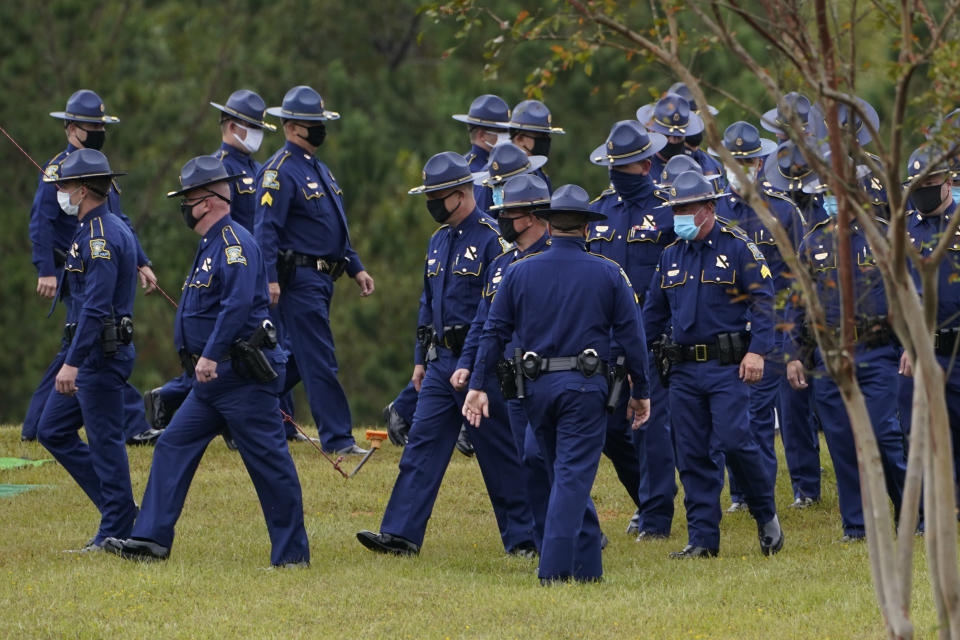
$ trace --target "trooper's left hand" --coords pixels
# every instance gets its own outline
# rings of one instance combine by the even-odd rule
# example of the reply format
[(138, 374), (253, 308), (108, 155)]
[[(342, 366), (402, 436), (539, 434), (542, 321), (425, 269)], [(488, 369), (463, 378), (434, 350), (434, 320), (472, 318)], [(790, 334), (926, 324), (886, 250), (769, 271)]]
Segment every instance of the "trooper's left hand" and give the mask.
[(360, 288), (360, 294), (362, 298), (368, 296), (374, 292), (375, 287), (374, 278), (365, 270), (357, 273), (354, 278)]
[(483, 417), (489, 417), (489, 403), (487, 393), (481, 390), (471, 389), (468, 393), (462, 410), (462, 414), (472, 426), (478, 428)]
[(763, 375), (764, 367), (764, 358), (759, 354), (748, 352), (741, 361), (739, 371), (739, 375), (741, 380), (748, 384), (753, 384), (760, 381)]
[(460, 391), (466, 388), (468, 382), (470, 377), (470, 370), (465, 368), (459, 368), (453, 372), (450, 379), (450, 383), (456, 390)]
[(78, 368), (64, 363), (55, 378), (55, 387), (57, 392), (66, 395), (74, 395), (77, 390), (76, 381), (78, 373)]
[(636, 399), (631, 397), (628, 402), (627, 415), (628, 420), (632, 421), (631, 426), (633, 430), (638, 430), (649, 418), (650, 414), (651, 402), (649, 398), (641, 399)]
[(200, 357), (195, 366), (195, 376), (198, 382), (203, 383), (209, 382), (218, 377), (216, 372), (217, 366), (217, 362), (213, 360), (204, 357)]
[(146, 265), (145, 265), (138, 268), (138, 274), (141, 286), (144, 290), (144, 295), (149, 295), (157, 289), (157, 279), (151, 267)]

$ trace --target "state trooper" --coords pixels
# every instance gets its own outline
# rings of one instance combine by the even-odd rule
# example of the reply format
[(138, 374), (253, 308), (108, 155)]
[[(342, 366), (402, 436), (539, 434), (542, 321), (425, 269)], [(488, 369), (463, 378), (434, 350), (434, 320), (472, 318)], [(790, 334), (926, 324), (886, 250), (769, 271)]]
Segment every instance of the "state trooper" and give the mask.
[(286, 354), (278, 345), (268, 314), (269, 297), (263, 256), (251, 233), (231, 219), (231, 182), (245, 175), (229, 173), (220, 159), (203, 155), (189, 160), (180, 171), (180, 186), (166, 196), (182, 198), (180, 210), (186, 225), (201, 236), (193, 265), (186, 278), (174, 325), (174, 342), (192, 384), (191, 391), (157, 442), (140, 513), (130, 535), (118, 535), (105, 542), (104, 549), (127, 559), (160, 560), (168, 558), (176, 527), (192, 478), (211, 439), (228, 425), (260, 500), (272, 544), (271, 564), (275, 566), (301, 566), (309, 564), (309, 549), (304, 524), (300, 482), (287, 446), (278, 406), (278, 395), (282, 387)]
[[(721, 165), (718, 160), (705, 153), (701, 148), (703, 137), (703, 130), (698, 133), (686, 136), (684, 140), (684, 153), (695, 159), (706, 174), (721, 173)], [(666, 92), (678, 95), (687, 100), (691, 112), (702, 119), (702, 110), (696, 102), (690, 89), (682, 82), (676, 82)], [(708, 104), (704, 108), (713, 116), (718, 116), (719, 110), (715, 107)]]
[(773, 477), (766, 473), (762, 455), (749, 421), (749, 386), (762, 380), (765, 355), (774, 347), (773, 296), (772, 275), (760, 250), (740, 230), (717, 219), (714, 201), (726, 195), (716, 193), (709, 181), (696, 172), (684, 172), (674, 180), (666, 206), (673, 207), (676, 242), (663, 251), (643, 309), (645, 325), (652, 335), (670, 334), (657, 360), (662, 374), (669, 375), (669, 398), (677, 466), (685, 492), (689, 544), (681, 551), (670, 553), (673, 558), (714, 557), (719, 551), (720, 494), (722, 487), (722, 471), (712, 453), (714, 442), (743, 484), (743, 491), (757, 525), (761, 550), (766, 556), (780, 551), (785, 540), (776, 513)]
[[(71, 95), (64, 110), (50, 113), (52, 117), (63, 121), (68, 147), (47, 162), (38, 181), (36, 193), (31, 207), (29, 231), (33, 249), (33, 261), (38, 273), (37, 294), (52, 300), (58, 294), (69, 312), (71, 308), (69, 286), (60, 286), (67, 251), (77, 228), (76, 216), (68, 214), (57, 202), (57, 189), (44, 178), (57, 178), (62, 165), (72, 152), (85, 148), (101, 150), (106, 138), (105, 125), (119, 123), (119, 118), (107, 114), (102, 100), (94, 91), (83, 89)], [(22, 426), (21, 439), (32, 440), (36, 438), (37, 423), (54, 386), (54, 378), (62, 365), (70, 341), (63, 340), (59, 351), (45, 372), (32, 397)], [(150, 444), (158, 435), (146, 422), (140, 393), (128, 382), (124, 387), (124, 433), (129, 444)], [(108, 209), (126, 223), (133, 233), (136, 246), (140, 282), (147, 295), (156, 290), (156, 280), (151, 263), (140, 245), (130, 220), (122, 213), (117, 185), (113, 184), (107, 197)], [(68, 317), (66, 321), (68, 325), (76, 321)]]
[[(936, 285), (937, 307), (934, 345), (937, 361), (945, 371), (946, 399), (954, 460), (954, 472), (955, 484), (960, 478), (960, 375), (960, 368), (956, 364), (957, 345), (960, 334), (960, 269), (960, 233), (951, 240), (939, 265)], [(906, 227), (909, 239), (923, 257), (928, 257), (942, 239), (956, 213), (957, 205), (951, 193), (953, 183), (949, 164), (945, 163), (933, 167), (924, 180), (916, 182), (920, 175), (941, 152), (935, 146), (923, 146), (912, 152), (907, 165), (907, 186), (917, 183), (909, 200), (911, 207), (907, 212)], [(901, 358), (900, 369), (907, 379), (904, 391), (911, 400), (913, 390), (912, 378), (913, 372), (911, 354), (905, 352)], [(911, 422), (912, 401), (902, 407), (908, 414), (901, 418), (908, 436)], [(921, 276), (911, 260), (910, 270), (917, 289), (923, 294)]]
[(793, 128), (793, 123), (791, 119), (795, 117), (803, 125), (807, 125), (811, 106), (809, 98), (800, 92), (789, 92), (784, 94), (777, 106), (767, 111), (762, 115), (760, 123), (763, 128), (770, 132), (775, 134), (780, 142), (788, 140), (789, 136), (787, 132)]
[[(262, 98), (253, 91), (244, 89), (232, 92), (225, 104), (210, 103), (220, 114), (221, 147), (212, 155), (221, 161), (229, 174), (240, 176), (231, 183), (231, 218), (250, 233), (254, 233), (254, 220), (256, 180), (261, 165), (251, 156), (261, 147), (264, 131), (276, 131), (276, 126), (264, 120), (266, 105)], [(155, 429), (163, 429), (191, 389), (191, 381), (184, 373), (166, 384), (145, 393), (144, 397), (148, 420)], [(288, 437), (295, 439), (304, 438), (291, 425), (288, 429)]]
[[(784, 307), (791, 290), (793, 279), (772, 234), (743, 195), (745, 189), (730, 166), (726, 170), (730, 193), (716, 200), (715, 215), (727, 223), (737, 226), (763, 254), (767, 266), (771, 272), (776, 299), (773, 311), (775, 325), (782, 324)], [(778, 146), (774, 141), (760, 137), (756, 126), (740, 120), (726, 127), (722, 143), (751, 181), (760, 185), (760, 194), (770, 213), (787, 233), (795, 250), (804, 234), (804, 222), (795, 204), (781, 192), (763, 187), (757, 177), (761, 161), (772, 153)], [(776, 414), (779, 392), (785, 374), (785, 361), (782, 349), (782, 334), (777, 332), (774, 348), (765, 354), (766, 361), (762, 379), (749, 386), (750, 405), (749, 419), (764, 460), (765, 472), (775, 479), (777, 471), (775, 443)], [(741, 478), (730, 472), (730, 491), (732, 503), (727, 512), (748, 509), (741, 486)]]
[(526, 151), (512, 143), (506, 142), (497, 145), (490, 153), (489, 160), (482, 170), (474, 173), (475, 194), (478, 208), (481, 212), (496, 219), (499, 213), (503, 198), (504, 183), (509, 178), (520, 174), (531, 173), (538, 175), (538, 171), (547, 163), (547, 157), (540, 155), (528, 155)]
[[(482, 172), (489, 163), (489, 155), (494, 146), (510, 141), (508, 122), (510, 118), (510, 107), (499, 95), (484, 94), (474, 99), (467, 114), (453, 114), (452, 119), (468, 125), (471, 148), (464, 156), (472, 172), (477, 173)], [(398, 446), (404, 446), (412, 421), (417, 399), (417, 393), (411, 382), (383, 411), (383, 418), (386, 423), (389, 437), (392, 443)], [(487, 188), (482, 185), (475, 185), (475, 198), (482, 212), (487, 213), (490, 203)], [(466, 435), (463, 431), (457, 443), (457, 449), (466, 455), (474, 455)]]
[[(124, 444), (125, 389), (134, 365), (132, 313), (136, 289), (138, 245), (129, 226), (112, 212), (108, 200), (113, 177), (125, 174), (111, 170), (107, 158), (97, 149), (76, 149), (43, 180), (56, 188), (59, 205), (78, 220), (65, 260), (65, 273), (58, 286), (70, 286), (70, 316), (75, 322), (65, 338), (66, 349), (54, 382), (55, 389), (48, 397), (37, 427), (38, 440), (74, 479), (102, 514), (98, 532), (80, 551), (98, 551), (109, 536), (128, 536), (137, 513), (132, 493), (128, 461)], [(80, 427), (85, 427), (88, 443), (79, 438)]]
[[(903, 434), (897, 415), (897, 385), (900, 353), (887, 317), (889, 312), (883, 282), (863, 228), (859, 222), (851, 220), (850, 237), (853, 265), (853, 291), (856, 337), (854, 361), (857, 380), (864, 397), (879, 449), (888, 492), (898, 518), (902, 499), (906, 462)], [(799, 336), (813, 332), (803, 311), (803, 301), (801, 296), (795, 305), (791, 299), (786, 315), (798, 329), (792, 333), (789, 345), (785, 345), (788, 355), (793, 354), (787, 365), (787, 377), (793, 389), (805, 389), (812, 383), (812, 393), (835, 471), (843, 531), (842, 541), (862, 540), (865, 536), (856, 449), (849, 420), (838, 386), (826, 373), (822, 354), (819, 347), (814, 350), (813, 361), (816, 373), (809, 384), (803, 362), (797, 357)], [(834, 211), (828, 210), (829, 219), (815, 226), (803, 239), (798, 250), (798, 258), (811, 274), (827, 325), (824, 330), (840, 336), (841, 307), (837, 265), (837, 222)], [(884, 226), (883, 219), (877, 218), (876, 223)], [(826, 185), (817, 185), (822, 191)]]
[[(509, 266), (516, 261), (547, 249), (550, 241), (545, 221), (534, 215), (534, 211), (551, 202), (548, 186), (539, 176), (525, 173), (508, 178), (503, 186), (503, 202), (493, 206), (499, 214), (498, 221), (503, 239), (512, 244), (489, 264), (480, 302), (451, 381), (455, 389), (462, 390), (466, 388), (473, 368), (478, 344), (492, 302)], [(508, 419), (523, 470), (523, 480), (530, 503), (535, 526), (534, 541), (538, 550), (542, 543), (550, 486), (546, 464), (531, 428), (521, 398), (505, 398)], [(498, 370), (496, 374), (499, 379), (500, 389), (491, 381), (483, 387), (490, 390), (491, 408), (499, 413), (501, 389), (508, 388), (511, 396), (516, 395), (508, 384), (516, 379), (510, 373)], [(516, 343), (510, 342), (504, 349), (505, 358), (512, 360)], [(488, 371), (488, 376), (494, 375), (494, 371)]]
[[(610, 185), (590, 206), (591, 210), (604, 214), (606, 218), (589, 224), (586, 248), (617, 263), (628, 276), (642, 305), (662, 250), (675, 239), (671, 212), (661, 207), (650, 172), (652, 157), (666, 145), (666, 137), (657, 133), (647, 133), (638, 121), (628, 120), (614, 124), (605, 142), (589, 154), (590, 163), (608, 168)], [(621, 397), (619, 407), (608, 415), (604, 452), (614, 465), (620, 480), (637, 506), (637, 511), (627, 530), (642, 540), (668, 537), (671, 529), (676, 491), (674, 459), (666, 391), (656, 378), (650, 381), (651, 416), (643, 430), (633, 431), (626, 417), (627, 397)], [(611, 347), (609, 366), (624, 352), (615, 342)]]
[(344, 272), (358, 283), (361, 297), (374, 292), (374, 280), (366, 270), (351, 245), (341, 189), (328, 167), (314, 156), (326, 138), (325, 121), (339, 119), (339, 113), (327, 110), (320, 94), (310, 87), (301, 85), (290, 89), (284, 97), (282, 106), (267, 109), (266, 113), (282, 119), (286, 143), (262, 167), (256, 194), (256, 239), (263, 252), (269, 283), (271, 305), (277, 305), (276, 312), (292, 355), (287, 367), (286, 392), (302, 379), (324, 449), (342, 454), (362, 454), (366, 451), (357, 446), (351, 432), (352, 420), (345, 393), (337, 377), (338, 369), (329, 318), (334, 283)]
[[(528, 155), (549, 157), (551, 148), (552, 135), (565, 135), (565, 129), (552, 125), (552, 114), (545, 104), (537, 100), (524, 100), (516, 105), (511, 112), (509, 124), (510, 140), (516, 145), (524, 150)], [(545, 181), (552, 192), (551, 180), (542, 167), (534, 172)]]
[[(788, 506), (792, 508), (806, 508), (821, 500), (821, 472), (819, 430), (816, 408), (810, 388), (793, 389), (784, 375), (781, 380), (778, 413), (781, 437), (795, 501)], [(784, 194), (796, 204), (805, 225), (803, 236), (814, 226), (827, 219), (820, 194), (804, 191), (819, 183), (819, 177), (809, 166), (802, 152), (793, 141), (786, 140), (764, 161), (764, 186)], [(797, 357), (812, 368), (813, 348), (809, 343), (802, 343)], [(773, 117), (768, 113), (763, 117)]]
[[(495, 221), (477, 210), (473, 195), (473, 176), (463, 156), (449, 151), (433, 155), (423, 167), (423, 184), (410, 190), (409, 194), (426, 194), (427, 210), (441, 226), (429, 240), (424, 269), (424, 288), (420, 304), (412, 380), (419, 393), (414, 419), (399, 465), (399, 472), (378, 533), (364, 530), (356, 534), (361, 544), (376, 552), (403, 555), (417, 555), (423, 543), (428, 520), (462, 424), (460, 410), (465, 394), (450, 383), (476, 311), (491, 262), (508, 247), (501, 238)], [(470, 434), (506, 552), (527, 555), (534, 549), (533, 522), (526, 492), (515, 483), (522, 473), (509, 425), (502, 414), (489, 419), (487, 429)]]
[[(704, 128), (703, 120), (690, 110), (688, 101), (679, 95), (669, 93), (654, 104), (644, 105), (637, 110), (636, 119), (650, 131), (666, 136), (667, 144), (652, 157), (651, 175), (660, 175), (666, 162), (677, 155), (686, 153), (685, 141), (687, 137), (702, 135)], [(717, 162), (700, 151), (693, 156), (702, 167), (704, 174), (716, 172)]]
[(542, 584), (573, 580), (589, 582), (602, 580), (601, 531), (590, 493), (597, 472), (606, 429), (605, 408), (617, 401), (608, 398), (607, 372), (612, 340), (616, 340), (626, 355), (624, 366), (633, 381), (629, 406), (633, 428), (638, 428), (650, 415), (646, 343), (635, 294), (625, 273), (615, 262), (585, 251), (587, 223), (604, 219), (604, 214), (590, 210), (588, 193), (577, 185), (565, 185), (554, 191), (549, 208), (536, 213), (547, 220), (551, 235), (551, 249), (516, 261), (506, 272), (484, 325), (463, 413), (480, 432), (490, 428), (483, 419), (490, 414), (490, 402), (483, 383), (503, 352), (504, 344), (516, 334), (516, 343), (524, 353), (520, 367), (524, 377), (524, 407), (545, 458), (551, 486), (537, 574)]

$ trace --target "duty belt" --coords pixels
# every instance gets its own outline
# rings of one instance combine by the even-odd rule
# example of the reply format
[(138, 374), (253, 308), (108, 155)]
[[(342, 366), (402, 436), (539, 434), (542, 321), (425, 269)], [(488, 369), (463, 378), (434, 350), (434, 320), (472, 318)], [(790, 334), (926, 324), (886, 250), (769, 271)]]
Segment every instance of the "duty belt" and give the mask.
[(555, 357), (542, 357), (531, 351), (524, 353), (520, 363), (523, 375), (530, 380), (535, 380), (541, 375), (546, 373), (570, 371), (580, 371), (584, 376), (589, 377), (599, 375), (606, 377), (609, 369), (607, 363), (600, 359), (596, 351), (592, 349), (586, 349), (577, 356)]
[[(101, 344), (128, 345), (132, 343), (133, 326), (130, 318), (125, 316), (118, 321), (104, 323), (100, 332), (99, 337)], [(76, 333), (78, 323), (74, 322), (64, 324), (63, 338), (68, 344), (71, 343)]]
[(935, 332), (934, 337), (934, 347), (936, 355), (945, 356), (953, 356), (955, 349), (955, 345), (960, 335), (960, 327), (941, 329)]
[(297, 266), (314, 268), (318, 271), (330, 275), (334, 280), (340, 277), (344, 273), (349, 260), (343, 259), (338, 260), (299, 253), (293, 253), (293, 263)]

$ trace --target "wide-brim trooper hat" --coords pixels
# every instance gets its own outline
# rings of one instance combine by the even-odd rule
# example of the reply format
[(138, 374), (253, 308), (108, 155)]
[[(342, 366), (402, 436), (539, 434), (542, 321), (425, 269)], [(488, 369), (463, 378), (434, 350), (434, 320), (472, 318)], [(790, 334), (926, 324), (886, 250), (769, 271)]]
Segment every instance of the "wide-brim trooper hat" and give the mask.
[(562, 128), (553, 126), (551, 113), (544, 103), (537, 100), (526, 100), (517, 104), (512, 111), (508, 125), (510, 129), (562, 135), (566, 133)]
[(168, 192), (166, 197), (173, 197), (180, 196), (192, 190), (199, 189), (219, 182), (230, 181), (240, 178), (242, 174), (232, 175), (228, 173), (221, 160), (214, 156), (205, 155), (193, 158), (184, 165), (180, 173), (180, 189)]
[(793, 141), (787, 140), (779, 145), (774, 153), (764, 163), (764, 176), (767, 182), (775, 189), (782, 192), (803, 191), (804, 187), (819, 182), (819, 177), (809, 165), (801, 150)]
[(409, 190), (408, 194), (421, 194), (451, 188), (473, 182), (473, 175), (464, 157), (457, 153), (450, 151), (444, 151), (433, 156), (425, 163), (422, 175), (423, 184)]
[(64, 111), (52, 112), (48, 115), (62, 120), (93, 123), (112, 124), (120, 122), (118, 117), (105, 114), (105, 108), (102, 100), (96, 93), (90, 90), (83, 89), (72, 94), (68, 100)]
[(100, 151), (89, 148), (82, 148), (71, 152), (60, 166), (59, 172), (52, 175), (44, 175), (43, 181), (49, 183), (59, 183), (68, 181), (102, 177), (112, 177), (126, 175), (126, 172), (120, 172), (112, 171), (105, 155)]
[(783, 96), (778, 106), (764, 113), (760, 123), (765, 130), (780, 135), (786, 135), (785, 129), (791, 126), (790, 115), (791, 111), (805, 125), (807, 125), (811, 104), (809, 98), (798, 92), (789, 92)]
[[(935, 160), (942, 155), (944, 150), (932, 145), (925, 144), (912, 152), (907, 163), (907, 178), (903, 185), (909, 185)], [(952, 173), (951, 168), (945, 159), (933, 167), (927, 175), (928, 177), (934, 175), (942, 173)]]
[(498, 210), (502, 211), (519, 208), (527, 208), (550, 204), (551, 200), (549, 188), (546, 182), (539, 176), (527, 173), (515, 176), (507, 180), (504, 185), (502, 204), (489, 206), (489, 210), (493, 211)]
[(666, 192), (669, 199), (659, 207), (670, 207), (718, 199), (729, 194), (725, 192), (721, 193), (716, 192), (711, 182), (703, 176), (702, 172), (694, 171), (687, 171), (678, 175)]
[(307, 85), (299, 85), (289, 90), (285, 95), (281, 106), (266, 109), (266, 114), (286, 120), (318, 121), (335, 120), (341, 118), (338, 112), (326, 110), (324, 106), (324, 100), (317, 91)]
[(485, 186), (493, 186), (501, 184), (508, 179), (514, 176), (535, 171), (545, 165), (548, 157), (538, 155), (528, 156), (524, 150), (514, 144), (505, 142), (494, 146), (490, 153), (488, 162), (482, 171), (473, 173), (473, 180), (475, 184)]
[(666, 163), (658, 176), (653, 176), (655, 182), (658, 187), (662, 189), (667, 189), (672, 185), (677, 176), (688, 171), (694, 171), (699, 173), (709, 180), (713, 180), (719, 177), (718, 173), (703, 174), (703, 168), (693, 157), (683, 154), (679, 154), (674, 156)]
[[(684, 82), (676, 82), (668, 89), (667, 93), (673, 93), (679, 95), (687, 100), (689, 106), (691, 111), (699, 116), (700, 116), (701, 109), (697, 104), (692, 92)], [(713, 106), (708, 104), (707, 106), (707, 110), (711, 115), (716, 116), (719, 112), (719, 110)]]
[[(842, 128), (852, 127), (859, 145), (865, 145), (871, 141), (872, 137), (867, 126), (865, 126), (859, 114), (853, 112), (847, 104), (838, 102), (838, 120)], [(828, 129), (823, 108), (820, 104), (815, 104), (810, 107), (808, 118), (808, 127), (817, 140), (825, 140), (828, 136)], [(869, 103), (862, 99), (854, 96), (855, 100), (865, 114), (874, 130), (879, 130), (879, 117), (875, 109)]]
[(571, 214), (577, 214), (583, 217), (584, 222), (598, 221), (607, 219), (607, 215), (589, 209), (590, 200), (589, 195), (582, 187), (574, 184), (560, 186), (552, 195), (549, 208), (535, 210), (534, 214), (549, 221), (551, 216), (558, 213)]
[(624, 120), (614, 124), (605, 143), (592, 151), (589, 157), (591, 163), (601, 166), (618, 166), (633, 163), (651, 157), (665, 147), (667, 143), (666, 137), (659, 133), (647, 132), (636, 120)]
[(225, 105), (212, 102), (208, 103), (225, 114), (243, 121), (271, 131), (276, 131), (276, 126), (265, 121), (266, 106), (264, 100), (256, 93), (249, 90), (243, 89), (234, 92), (230, 95)]
[[(778, 143), (769, 139), (760, 137), (758, 129), (752, 124), (742, 121), (737, 121), (726, 128), (723, 138), (723, 145), (736, 159), (741, 160), (767, 156), (776, 149)], [(708, 152), (715, 156), (719, 156), (719, 152), (708, 148)]]
[(460, 122), (489, 129), (501, 129), (505, 130), (509, 128), (510, 112), (508, 104), (501, 97), (491, 94), (485, 94), (476, 98), (471, 104), (467, 114), (456, 114), (451, 117)]
[(659, 133), (666, 136), (680, 136), (685, 137), (702, 133), (704, 129), (704, 124), (701, 118), (690, 110), (689, 104), (686, 99), (679, 95), (668, 93), (654, 104), (645, 105), (639, 108), (636, 113), (636, 119), (646, 127), (649, 131)]

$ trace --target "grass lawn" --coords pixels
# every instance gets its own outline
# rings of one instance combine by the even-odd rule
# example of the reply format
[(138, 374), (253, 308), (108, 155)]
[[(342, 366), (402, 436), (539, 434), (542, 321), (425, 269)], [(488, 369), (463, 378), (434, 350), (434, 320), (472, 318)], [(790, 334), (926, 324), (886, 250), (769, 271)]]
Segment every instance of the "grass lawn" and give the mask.
[[(303, 489), (313, 566), (305, 570), (270, 570), (268, 537), (255, 494), (240, 459), (219, 438), (210, 445), (191, 488), (168, 562), (142, 565), (105, 554), (69, 554), (61, 551), (81, 546), (96, 530), (98, 513), (63, 469), (54, 463), (0, 472), (0, 483), (51, 485), (0, 500), (0, 577), (0, 638), (881, 638), (885, 636), (870, 577), (865, 544), (843, 545), (832, 470), (825, 471), (823, 503), (802, 512), (784, 508), (792, 499), (781, 450), (778, 501), (787, 544), (781, 554), (768, 559), (759, 552), (755, 524), (746, 512), (724, 516), (719, 559), (671, 562), (666, 555), (687, 543), (681, 492), (671, 539), (638, 544), (623, 532), (634, 508), (605, 458), (593, 494), (610, 544), (604, 553), (605, 583), (541, 588), (535, 576), (535, 561), (505, 556), (476, 462), (454, 452), (419, 558), (382, 557), (365, 550), (353, 537), (360, 528), (377, 529), (395, 477), (400, 450), (386, 442), (356, 477), (346, 482), (306, 443), (292, 445)], [(917, 543), (912, 614), (918, 638), (935, 637), (936, 618), (929, 588), (922, 540)], [(20, 443), (18, 427), (0, 427), (0, 457), (48, 458), (38, 443)], [(128, 448), (136, 499), (143, 495), (153, 448)]]

